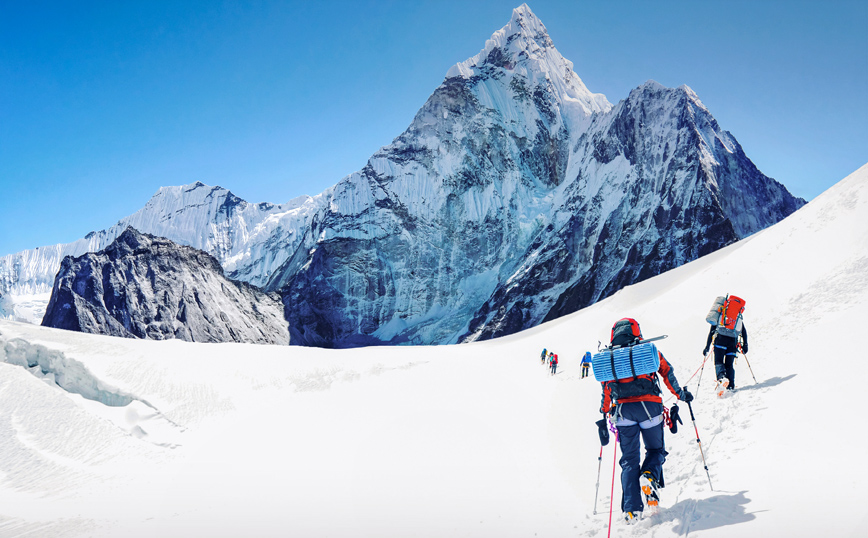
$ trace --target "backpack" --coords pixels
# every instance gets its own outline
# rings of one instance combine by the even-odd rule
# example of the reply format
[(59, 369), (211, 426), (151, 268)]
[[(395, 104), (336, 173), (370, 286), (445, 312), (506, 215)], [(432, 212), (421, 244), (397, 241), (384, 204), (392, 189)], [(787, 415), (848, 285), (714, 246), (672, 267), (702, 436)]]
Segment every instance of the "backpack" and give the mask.
[(654, 344), (650, 342), (638, 343), (642, 338), (641, 330), (637, 321), (631, 318), (624, 318), (614, 323), (611, 334), (611, 346), (591, 357), (595, 378), (608, 386), (613, 400), (649, 395), (657, 395), (661, 394), (656, 373), (660, 366), (659, 352)]
[(596, 380), (600, 382), (615, 381), (637, 377), (644, 375), (652, 374), (658, 370), (660, 366), (659, 352), (653, 342), (646, 343), (618, 348), (609, 348), (596, 353), (592, 358), (592, 365)]
[(713, 304), (706, 317), (707, 322), (712, 325), (718, 325), (723, 308), (726, 301), (726, 296), (719, 296), (714, 300)]
[(716, 332), (720, 335), (737, 338), (741, 332), (743, 323), (742, 314), (746, 304), (745, 300), (733, 295), (729, 295), (716, 298), (710, 311), (705, 320), (713, 325), (716, 325)]

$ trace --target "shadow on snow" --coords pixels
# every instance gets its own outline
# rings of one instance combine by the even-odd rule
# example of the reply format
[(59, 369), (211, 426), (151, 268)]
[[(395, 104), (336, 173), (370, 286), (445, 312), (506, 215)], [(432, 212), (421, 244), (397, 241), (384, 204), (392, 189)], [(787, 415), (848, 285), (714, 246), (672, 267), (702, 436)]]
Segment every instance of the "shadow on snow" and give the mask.
[(771, 387), (779, 385), (794, 378), (797, 374), (792, 374), (785, 377), (781, 377), (779, 376), (765, 380), (765, 381), (755, 384), (748, 385), (744, 385), (737, 388), (737, 391), (740, 392), (751, 390), (759, 390), (759, 389)]
[(692, 532), (705, 530), (748, 522), (756, 518), (755, 514), (746, 512), (745, 507), (750, 501), (745, 495), (745, 491), (730, 495), (718, 495), (701, 500), (687, 499), (679, 502), (661, 514), (652, 516), (652, 520), (655, 525), (668, 522), (679, 522), (671, 529), (678, 535), (685, 536)]

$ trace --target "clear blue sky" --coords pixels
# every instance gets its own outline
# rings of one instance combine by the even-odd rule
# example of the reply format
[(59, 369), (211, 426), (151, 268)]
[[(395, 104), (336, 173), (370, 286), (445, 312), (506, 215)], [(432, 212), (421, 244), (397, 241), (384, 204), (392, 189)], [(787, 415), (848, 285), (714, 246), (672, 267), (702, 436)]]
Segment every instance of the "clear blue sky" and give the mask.
[[(285, 202), (300, 194), (317, 194), (365, 165), (367, 158), (402, 132), (453, 64), (477, 53), (491, 34), (506, 24), (521, 0), (250, 2), (189, 1), (105, 2), (49, 2), (0, 0), (0, 255), (34, 247), (75, 240), (140, 209), (160, 186), (199, 182), (226, 187), (249, 202)], [(650, 78), (667, 86), (690, 85), (724, 128), (732, 132), (761, 171), (785, 184), (794, 194), (811, 199), (868, 161), (868, 1), (632, 1), (532, 0), (527, 3), (547, 27), (554, 42), (592, 92), (604, 93), (613, 104)]]

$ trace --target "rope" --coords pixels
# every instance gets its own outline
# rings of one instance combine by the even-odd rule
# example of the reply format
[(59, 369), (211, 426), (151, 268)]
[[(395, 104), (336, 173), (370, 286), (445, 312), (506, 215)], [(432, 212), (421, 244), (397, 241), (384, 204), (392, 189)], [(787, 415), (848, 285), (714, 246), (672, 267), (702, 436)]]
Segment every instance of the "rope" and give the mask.
[[(692, 379), (702, 370), (703, 370), (709, 356), (713, 355), (713, 348), (705, 356), (700, 366), (690, 377), (683, 385), (685, 387), (689, 384)], [(675, 398), (674, 396), (670, 395), (664, 402), (664, 404), (667, 404)]]

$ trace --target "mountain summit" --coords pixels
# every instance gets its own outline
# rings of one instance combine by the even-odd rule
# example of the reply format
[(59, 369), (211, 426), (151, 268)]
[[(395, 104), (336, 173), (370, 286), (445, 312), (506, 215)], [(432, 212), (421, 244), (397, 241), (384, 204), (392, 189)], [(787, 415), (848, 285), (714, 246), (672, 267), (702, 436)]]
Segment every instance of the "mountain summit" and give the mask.
[(586, 115), (596, 112), (607, 112), (612, 106), (603, 94), (592, 94), (573, 70), (573, 63), (566, 59), (557, 51), (543, 24), (525, 3), (513, 10), (512, 17), (508, 24), (493, 34), (479, 53), (471, 58), (455, 65), (447, 72), (446, 78), (459, 76), (468, 79), (475, 77), (525, 77), (533, 86), (543, 84), (562, 105), (569, 104), (580, 107)]
[[(646, 82), (613, 107), (602, 95), (591, 93), (555, 48), (541, 21), (523, 4), (477, 55), (452, 67), (405, 131), (371, 157), (365, 167), (314, 198), (307, 197), (282, 205), (250, 204), (200, 184), (175, 189), (205, 197), (196, 204), (179, 210), (167, 202), (144, 208), (132, 224), (141, 230), (208, 251), (223, 265), (227, 275), (281, 294), (292, 344), (345, 348), (373, 344), (446, 344), (485, 339), (513, 333), (585, 307), (628, 285), (686, 263), (776, 223), (806, 203), (757, 170), (733, 136), (720, 127), (692, 90)], [(32, 254), (0, 259), (0, 275), (13, 285), (40, 258)], [(165, 192), (179, 201), (183, 193)]]
[(589, 305), (627, 285), (690, 261), (777, 222), (804, 203), (755, 168), (732, 136), (722, 130), (689, 88), (669, 89), (649, 81), (613, 108), (603, 97), (591, 94), (554, 47), (542, 23), (523, 5), (476, 56), (453, 67), (405, 132), (371, 158), (364, 169), (342, 180), (329, 195), (329, 205), (314, 219), (303, 249), (269, 281), (268, 288), (283, 292), (293, 341), (314, 345), (349, 346), (371, 343), (452, 343), (495, 337), (515, 332)]

